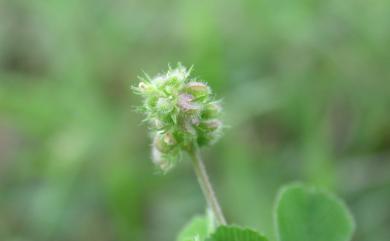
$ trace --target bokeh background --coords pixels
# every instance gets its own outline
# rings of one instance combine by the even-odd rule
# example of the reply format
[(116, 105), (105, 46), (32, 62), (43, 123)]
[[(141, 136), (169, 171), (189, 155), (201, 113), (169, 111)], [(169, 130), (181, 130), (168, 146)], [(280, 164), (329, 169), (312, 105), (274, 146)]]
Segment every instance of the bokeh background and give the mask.
[(277, 190), (285, 183), (298, 180), (328, 188), (343, 197), (354, 214), (358, 227), (353, 241), (389, 241), (390, 233), (390, 1), (336, 0), (322, 1), (310, 0), (288, 1), (256, 0), (227, 1), (185, 0), (148, 1), (116, 0), (0, 0), (0, 241), (79, 241), (83, 240), (106, 241), (173, 241), (180, 228), (193, 216), (204, 212), (205, 203), (187, 158), (168, 175), (158, 175), (150, 160), (148, 129), (141, 124), (142, 117), (132, 110), (141, 100), (130, 92), (130, 87), (144, 71), (152, 75), (166, 70), (168, 63), (175, 64), (179, 61), (188, 66), (194, 65), (194, 75), (208, 81), (218, 96), (224, 99), (226, 121), (230, 126), (222, 140), (212, 148), (203, 151), (211, 177), (230, 222), (255, 228), (274, 238), (272, 208)]

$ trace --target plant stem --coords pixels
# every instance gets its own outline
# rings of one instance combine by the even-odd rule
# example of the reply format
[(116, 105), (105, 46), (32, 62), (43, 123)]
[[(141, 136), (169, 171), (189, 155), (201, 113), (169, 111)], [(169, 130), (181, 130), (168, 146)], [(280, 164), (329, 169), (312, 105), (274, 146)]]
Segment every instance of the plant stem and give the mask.
[(192, 159), (193, 166), (199, 183), (201, 187), (203, 193), (209, 206), (215, 217), (216, 221), (218, 225), (226, 225), (226, 221), (221, 208), (207, 174), (205, 166), (201, 157), (200, 151), (198, 146), (195, 143), (189, 152)]

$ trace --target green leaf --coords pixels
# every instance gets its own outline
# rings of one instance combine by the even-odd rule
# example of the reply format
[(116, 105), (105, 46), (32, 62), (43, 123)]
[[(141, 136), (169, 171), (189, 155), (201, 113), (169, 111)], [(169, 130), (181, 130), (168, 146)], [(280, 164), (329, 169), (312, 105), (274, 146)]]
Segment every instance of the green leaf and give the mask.
[(249, 229), (245, 229), (233, 226), (220, 226), (216, 231), (216, 232), (211, 235), (206, 241), (268, 241), (265, 237), (254, 231)]
[(280, 241), (346, 241), (351, 240), (355, 225), (352, 216), (344, 203), (338, 198), (332, 194), (310, 187), (300, 184), (294, 184), (286, 186), (282, 189), (279, 195), (276, 207), (276, 222), (278, 235)]
[(178, 241), (204, 241), (207, 236), (208, 236), (209, 232), (209, 222), (207, 218), (202, 216), (200, 216), (192, 219), (182, 230), (179, 234), (177, 240)]

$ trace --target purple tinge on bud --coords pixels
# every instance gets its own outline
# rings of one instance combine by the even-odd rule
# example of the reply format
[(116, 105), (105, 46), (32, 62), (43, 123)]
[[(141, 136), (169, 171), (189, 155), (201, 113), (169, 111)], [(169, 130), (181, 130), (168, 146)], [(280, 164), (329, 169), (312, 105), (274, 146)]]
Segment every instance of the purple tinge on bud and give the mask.
[(191, 118), (191, 124), (195, 126), (198, 126), (200, 123), (200, 119), (198, 117), (195, 117)]
[(187, 91), (192, 94), (198, 97), (203, 96), (205, 96), (211, 93), (209, 86), (207, 84), (200, 82), (191, 82), (186, 85), (186, 87)]
[(194, 98), (192, 95), (188, 94), (180, 94), (178, 100), (178, 105), (182, 111), (183, 110), (185, 112), (191, 112), (189, 113), (195, 112), (200, 110), (200, 106), (196, 103), (194, 103), (192, 102)]

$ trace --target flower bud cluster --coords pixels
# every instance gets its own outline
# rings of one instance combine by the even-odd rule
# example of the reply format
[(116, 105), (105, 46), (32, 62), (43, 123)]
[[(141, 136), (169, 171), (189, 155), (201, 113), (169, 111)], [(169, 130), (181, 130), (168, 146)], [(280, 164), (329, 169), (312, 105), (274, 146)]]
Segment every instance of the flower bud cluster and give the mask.
[(218, 140), (222, 133), (223, 128), (223, 124), (220, 118), (222, 109), (218, 100), (214, 99), (211, 89), (206, 83), (190, 78), (190, 71), (180, 64), (174, 69), (170, 68), (166, 74), (162, 74), (152, 78), (142, 78), (138, 86), (133, 88), (135, 92), (143, 97), (143, 103), (140, 109), (146, 116), (145, 120), (149, 125), (153, 135), (152, 156), (155, 163), (164, 171), (166, 171), (173, 167), (182, 151), (192, 147), (193, 144), (204, 146), (212, 144)]

